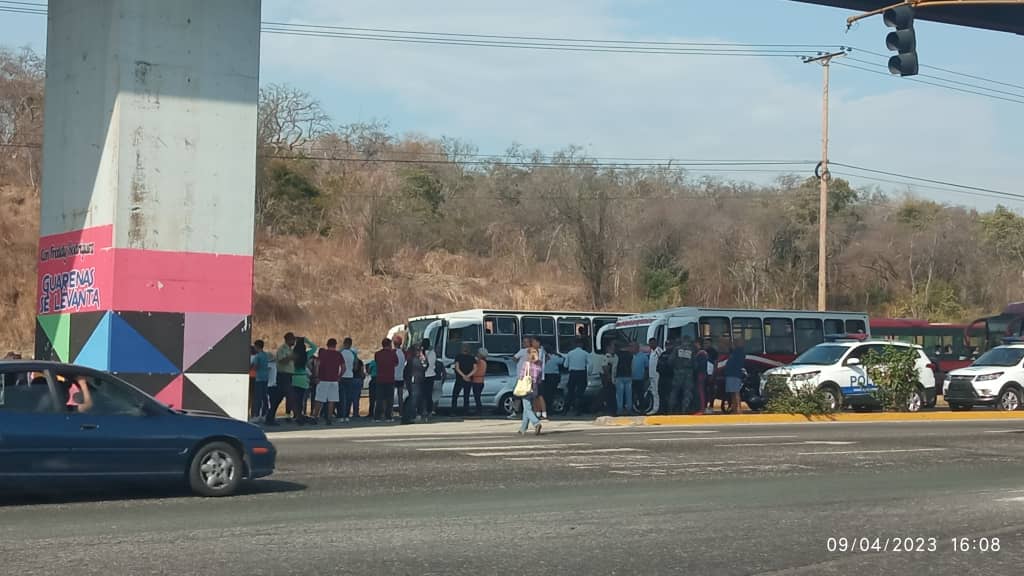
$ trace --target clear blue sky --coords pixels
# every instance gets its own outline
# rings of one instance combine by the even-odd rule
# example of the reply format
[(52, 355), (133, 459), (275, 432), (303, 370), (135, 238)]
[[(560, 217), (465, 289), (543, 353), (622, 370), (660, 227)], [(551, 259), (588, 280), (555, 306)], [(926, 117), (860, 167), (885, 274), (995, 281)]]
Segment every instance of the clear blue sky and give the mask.
[[(595, 156), (704, 158), (815, 159), (820, 153), (820, 68), (791, 60), (604, 54), (574, 54), (445, 46), (399, 45), (353, 40), (263, 36), (262, 82), (294, 83), (320, 99), (337, 124), (383, 118), (398, 132), (457, 137), (475, 143), (483, 153), (500, 152), (513, 143), (549, 151), (576, 143)], [(519, 0), (515, 3), (472, 0), (263, 0), (264, 20), (437, 31), (639, 40), (693, 40), (754, 43), (843, 44), (883, 53), (886, 29), (877, 17), (845, 32), (846, 11), (782, 0)], [(832, 154), (834, 161), (1020, 193), (1017, 160), (1022, 154), (1024, 104), (1004, 102), (840, 67), (833, 67)], [(916, 28), (922, 62), (1024, 86), (1019, 62), (1024, 37), (919, 21)], [(2, 13), (0, 17), (0, 42), (9, 47), (27, 45), (41, 52), (45, 47), (45, 17)], [(995, 200), (914, 187), (913, 192), (935, 200), (989, 208)], [(764, 181), (773, 175), (737, 174), (724, 176)], [(882, 183), (890, 192), (907, 189)], [(1022, 95), (1024, 90), (993, 86)]]

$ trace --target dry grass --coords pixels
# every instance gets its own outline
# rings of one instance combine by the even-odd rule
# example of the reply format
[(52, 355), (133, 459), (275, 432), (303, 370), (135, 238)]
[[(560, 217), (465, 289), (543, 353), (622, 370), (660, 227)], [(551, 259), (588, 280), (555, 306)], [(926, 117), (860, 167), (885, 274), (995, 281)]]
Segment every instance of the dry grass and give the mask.
[[(459, 309), (484, 307), (533, 309), (584, 308), (587, 296), (576, 278), (553, 265), (531, 264), (519, 260), (471, 258), (440, 251), (422, 252), (404, 248), (389, 262), (389, 276), (371, 276), (356, 241), (341, 239), (273, 237), (262, 235), (257, 238), (255, 275), (254, 336), (275, 344), (286, 330), (301, 333), (320, 343), (330, 337), (353, 337), (359, 350), (372, 351), (389, 328), (410, 317)], [(0, 351), (17, 350), (30, 357), (34, 350), (36, 281), (36, 249), (38, 238), (38, 199), (30, 190), (0, 187), (0, 267), (4, 277), (0, 287)]]
[(38, 198), (30, 189), (0, 186), (0, 269), (2, 276), (0, 283), (0, 313), (2, 317), (0, 324), (0, 351), (17, 351), (29, 358), (34, 354), (36, 293), (36, 254), (38, 242)]

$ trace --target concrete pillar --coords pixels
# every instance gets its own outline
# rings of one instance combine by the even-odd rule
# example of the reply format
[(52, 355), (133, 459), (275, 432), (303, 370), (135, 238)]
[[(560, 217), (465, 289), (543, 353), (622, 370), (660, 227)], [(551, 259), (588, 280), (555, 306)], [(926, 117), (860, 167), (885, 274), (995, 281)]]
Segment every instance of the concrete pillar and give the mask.
[(239, 418), (246, 417), (253, 263), (253, 230), (261, 0), (49, 0), (43, 179), (38, 276), (37, 357), (108, 369), (174, 407), (215, 411)]

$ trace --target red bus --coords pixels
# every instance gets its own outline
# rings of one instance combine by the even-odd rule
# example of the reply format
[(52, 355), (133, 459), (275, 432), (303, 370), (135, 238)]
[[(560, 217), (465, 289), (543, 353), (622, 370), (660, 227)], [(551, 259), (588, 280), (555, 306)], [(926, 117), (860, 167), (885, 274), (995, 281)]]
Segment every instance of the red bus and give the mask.
[(946, 373), (969, 365), (985, 345), (985, 332), (980, 326), (972, 328), (973, 324), (934, 323), (918, 319), (871, 318), (870, 323), (872, 337), (920, 345), (933, 362), (935, 369), (937, 382), (941, 382)]
[(963, 339), (968, 340), (975, 338), (980, 338), (979, 351), (984, 351), (1002, 344), (1004, 339), (1008, 337), (1021, 337), (1024, 333), (1024, 302), (1010, 303), (1000, 314), (978, 319), (969, 324), (964, 332)]

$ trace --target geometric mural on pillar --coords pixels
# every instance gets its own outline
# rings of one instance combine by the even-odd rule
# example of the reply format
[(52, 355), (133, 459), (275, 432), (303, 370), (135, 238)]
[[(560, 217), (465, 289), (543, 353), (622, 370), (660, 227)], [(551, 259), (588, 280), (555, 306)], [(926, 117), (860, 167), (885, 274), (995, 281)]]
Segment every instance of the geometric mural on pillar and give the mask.
[(251, 316), (236, 314), (95, 311), (41, 316), (37, 318), (36, 358), (77, 364), (112, 372), (162, 402), (175, 408), (199, 410), (245, 419), (248, 402), (248, 348), (251, 340)]

